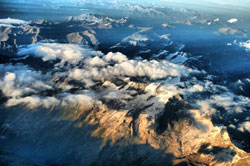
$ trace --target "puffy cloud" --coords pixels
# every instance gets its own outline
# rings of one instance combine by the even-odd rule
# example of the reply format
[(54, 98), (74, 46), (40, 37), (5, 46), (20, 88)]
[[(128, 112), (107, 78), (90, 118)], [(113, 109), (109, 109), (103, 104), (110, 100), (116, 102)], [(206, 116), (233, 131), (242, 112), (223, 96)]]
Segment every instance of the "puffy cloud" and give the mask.
[[(48, 79), (50, 78), (48, 74), (44, 75), (39, 72), (32, 70), (27, 66), (23, 65), (14, 65), (16, 66), (5, 64), (7, 65), (0, 64), (0, 75), (2, 75), (2, 79), (0, 76), (0, 88), (3, 94), (9, 98), (8, 103), (7, 101), (7, 106), (12, 106), (19, 103), (24, 102), (28, 103), (26, 102), (30, 101), (31, 102), (29, 106), (33, 107), (35, 103), (39, 103), (38, 98), (39, 97), (23, 97), (26, 96), (31, 96), (37, 94), (39, 95), (42, 91), (51, 90), (53, 89), (53, 83)], [(48, 100), (42, 99), (44, 100), (42, 101), (50, 101)]]
[(33, 96), (26, 96), (28, 97), (18, 98), (12, 98), (7, 101), (6, 106), (11, 107), (9, 106), (23, 105), (31, 109), (36, 108), (41, 106), (46, 108), (50, 108), (50, 107), (58, 105), (60, 102), (59, 100), (54, 97), (49, 97)]
[(48, 43), (41, 43), (39, 44), (29, 45), (26, 47), (20, 48), (17, 55), (25, 55), (29, 54), (35, 57), (40, 57), (45, 61), (56, 60), (60, 60), (60, 63), (68, 62), (72, 64), (76, 64), (80, 62), (84, 64), (85, 68), (75, 68), (70, 71), (70, 76), (73, 78), (78, 80), (83, 79), (88, 79), (99, 80), (111, 77), (127, 76), (134, 77), (138, 76), (141, 77), (147, 77), (151, 79), (160, 79), (169, 76), (178, 76), (185, 73), (189, 71), (182, 66), (176, 65), (167, 61), (161, 61), (161, 62), (153, 60), (151, 61), (143, 60), (145, 61), (133, 60), (128, 60), (126, 56), (121, 53), (113, 53), (111, 52), (104, 56), (101, 52), (87, 48), (83, 48), (79, 45), (68, 44)]
[(161, 79), (166, 77), (169, 76), (178, 76), (187, 74), (189, 72), (186, 68), (182, 66), (176, 65), (167, 61), (161, 61), (161, 62), (153, 60), (150, 61), (146, 60), (141, 61), (137, 60), (128, 60), (118, 64), (105, 66), (105, 67), (100, 69), (96, 68), (82, 69), (74, 69), (70, 72), (69, 76), (72, 78), (79, 80), (84, 79), (88, 79), (88, 78), (96, 80), (108, 79), (114, 77), (120, 77), (124, 76), (135, 77), (147, 77), (153, 80), (157, 79)]
[(63, 106), (76, 104), (77, 105), (83, 105), (87, 108), (92, 107), (94, 103), (98, 101), (97, 99), (93, 100), (91, 96), (82, 94), (78, 94), (62, 93), (62, 91), (56, 93), (54, 97), (50, 96), (44, 92), (48, 91), (55, 90), (55, 83), (50, 78), (54, 77), (49, 74), (45, 75), (37, 71), (31, 70), (28, 66), (22, 65), (2, 65), (1, 63), (0, 67), (1, 71), (0, 72), (0, 88), (4, 96), (8, 97), (8, 99), (4, 106), (9, 107), (18, 105), (22, 105), (27, 108), (31, 109), (39, 107), (49, 108), (55, 106), (61, 105)]
[(62, 104), (63, 106), (75, 104), (76, 105), (82, 105), (86, 108), (92, 108), (96, 101), (97, 100), (92, 98), (92, 97), (85, 94), (64, 94), (64, 96), (62, 100)]
[(102, 59), (100, 57), (96, 56), (97, 57), (86, 59), (88, 60), (85, 60), (86, 65), (89, 65), (93, 67), (96, 66), (105, 66), (106, 64), (106, 62)]
[(227, 22), (230, 23), (234, 23), (238, 21), (238, 19), (234, 18), (229, 19)]
[(239, 45), (240, 47), (244, 47), (246, 51), (250, 51), (250, 40), (245, 41), (247, 42), (240, 42)]
[(108, 62), (112, 62), (112, 61), (117, 63), (121, 63), (127, 61), (128, 61), (127, 57), (121, 53), (119, 52), (115, 53), (109, 52), (108, 54), (104, 56), (104, 59)]
[[(51, 43), (39, 43), (41, 44), (31, 45), (19, 49), (19, 55), (25, 55), (30, 54), (36, 57), (41, 57), (44, 61), (48, 61), (58, 59), (62, 61), (59, 63), (69, 62), (74, 65), (69, 68), (65, 66), (63, 72), (56, 70), (52, 72), (44, 75), (38, 71), (33, 71), (26, 66), (22, 65), (18, 66), (5, 65), (3, 72), (4, 77), (1, 80), (1, 87), (4, 94), (10, 98), (7, 103), (7, 106), (17, 105), (22, 103), (27, 105), (28, 107), (33, 108), (37, 105), (38, 106), (44, 105), (46, 107), (50, 106), (54, 104), (59, 104), (66, 105), (70, 103), (93, 103), (96, 99), (91, 99), (86, 96), (80, 96), (83, 94), (72, 94), (68, 91), (75, 87), (66, 81), (80, 80), (86, 88), (95, 85), (97, 80), (101, 81), (106, 80), (112, 80), (113, 78), (132, 77), (146, 77), (151, 80), (163, 79), (168, 80), (176, 80), (178, 84), (181, 78), (175, 79), (176, 77), (187, 76), (192, 70), (180, 65), (177, 65), (165, 60), (160, 61), (152, 60), (129, 60), (126, 56), (119, 52), (115, 53), (110, 52), (106, 55), (88, 48), (83, 48), (78, 45)], [(48, 96), (38, 96), (44, 91), (53, 90), (57, 85), (68, 94), (62, 96), (60, 91), (55, 95), (53, 104), (46, 104)], [(110, 99), (110, 97), (121, 98), (122, 95), (131, 98), (130, 92), (125, 91), (121, 92), (118, 90), (114, 91), (109, 89), (110, 90), (98, 95), (101, 98), (105, 98)], [(158, 99), (165, 103), (169, 98), (179, 92), (175, 86), (169, 85), (174, 82), (169, 81), (168, 86), (164, 87), (169, 91), (167, 95), (162, 93)], [(52, 78), (61, 78), (66, 80), (63, 84), (54, 82)], [(78, 62), (83, 66), (79, 68)], [(152, 91), (151, 95), (155, 95)], [(159, 89), (157, 91), (158, 94)]]
[(91, 56), (99, 56), (103, 55), (101, 52), (92, 50), (88, 48), (83, 48), (79, 45), (69, 44), (49, 43), (38, 43), (40, 44), (35, 44), (29, 45), (26, 47), (19, 49), (18, 54), (19, 55), (25, 55), (29, 54), (35, 56), (33, 57), (38, 57), (42, 58), (43, 61), (58, 60), (60, 60), (62, 64), (63, 63), (68, 62), (72, 64), (75, 64), (82, 60), (83, 58)]
[(16, 77), (14, 73), (7, 73), (5, 77), (4, 76), (4, 81), (9, 82), (14, 81)]
[(202, 92), (204, 89), (204, 87), (198, 84), (196, 84), (189, 89), (189, 90), (191, 93), (194, 92)]
[(233, 45), (233, 44), (243, 48), (245, 48), (245, 49), (247, 52), (250, 51), (250, 40), (245, 41), (241, 41), (235, 40), (231, 43), (228, 43), (229, 46)]
[[(223, 108), (226, 112), (227, 115), (241, 113), (243, 109), (245, 112), (250, 105), (250, 99), (246, 97), (242, 96), (237, 96), (228, 90), (226, 91), (219, 94), (221, 95), (209, 95), (208, 94), (207, 99), (197, 99), (196, 104), (198, 104), (194, 107), (198, 107), (200, 111), (204, 113), (205, 114), (210, 115), (216, 112), (217, 109), (218, 111), (218, 108)], [(215, 88), (213, 92), (217, 92), (218, 94), (219, 90)]]

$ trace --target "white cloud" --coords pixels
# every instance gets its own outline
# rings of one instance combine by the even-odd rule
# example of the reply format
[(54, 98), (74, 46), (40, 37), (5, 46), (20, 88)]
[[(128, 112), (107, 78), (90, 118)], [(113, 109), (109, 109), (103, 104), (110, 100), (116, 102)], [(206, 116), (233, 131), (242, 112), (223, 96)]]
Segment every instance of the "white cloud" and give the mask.
[(88, 109), (92, 108), (97, 101), (97, 99), (93, 99), (92, 97), (85, 94), (64, 94), (65, 97), (63, 97), (62, 102), (62, 106), (72, 105), (83, 106), (84, 106), (85, 109)]
[(108, 54), (104, 56), (104, 59), (108, 62), (112, 62), (112, 61), (117, 63), (121, 63), (127, 61), (128, 61), (127, 57), (121, 53), (119, 52), (115, 53), (109, 52)]
[(236, 18), (232, 18), (227, 21), (229, 23), (235, 23), (239, 20)]
[[(86, 88), (95, 85), (96, 80), (112, 80), (113, 78), (132, 77), (147, 77), (152, 80), (155, 80), (165, 78), (165, 82), (169, 82), (165, 88), (168, 93), (163, 93), (159, 94), (157, 100), (158, 100), (164, 103), (172, 96), (180, 92), (175, 85), (180, 83), (180, 78), (176, 79), (175, 77), (186, 76), (193, 71), (180, 65), (177, 65), (165, 60), (161, 61), (151, 60), (152, 61), (144, 60), (145, 61), (137, 60), (129, 60), (126, 56), (119, 52), (115, 53), (110, 52), (107, 55), (91, 50), (85, 50), (76, 55), (82, 55), (77, 62), (81, 62), (83, 68), (78, 68), (78, 65), (72, 68), (66, 69), (66, 72), (57, 72), (50, 77), (61, 78), (68, 80), (78, 80), (82, 82)], [(5, 76), (14, 83), (11, 84), (10, 90), (16, 89), (15, 96), (13, 93), (12, 96), (13, 100), (7, 105), (17, 104), (23, 102), (31, 102), (29, 106), (31, 107), (35, 105), (33, 101), (39, 101), (32, 98), (27, 98), (25, 99), (19, 97), (25, 94), (39, 94), (40, 92), (37, 87), (41, 87), (41, 89), (50, 89), (50, 87), (45, 87), (51, 84), (41, 84), (51, 78), (43, 76), (36, 77), (36, 80), (31, 86), (29, 82), (25, 83), (18, 81), (11, 75)], [(50, 56), (59, 57), (61, 60), (65, 55), (59, 55), (65, 48), (72, 49), (71, 45), (52, 44), (31, 45), (23, 50), (23, 47), (20, 52), (27, 54), (32, 53), (34, 57), (38, 54), (47, 58), (46, 60), (51, 60)], [(67, 99), (66, 97), (56, 96), (56, 98), (66, 105), (74, 101), (77, 103), (83, 103), (79, 101), (84, 96), (75, 96), (69, 93)], [(101, 94), (100, 98), (110, 97), (115, 96), (120, 99), (124, 96), (131, 97), (127, 92), (113, 91), (112, 90), (107, 93)], [(65, 83), (57, 85), (66, 92), (75, 86)], [(81, 50), (80, 46), (76, 45), (76, 50)], [(74, 64), (74, 61), (68, 60), (66, 55), (66, 59)], [(52, 51), (47, 51), (53, 47)], [(19, 69), (15, 69), (14, 74)], [(23, 90), (19, 90), (21, 86)], [(36, 48), (41, 45), (41, 48)], [(90, 54), (85, 53), (89, 51)], [(5, 94), (12, 94), (6, 92)], [(42, 81), (41, 78), (45, 78)], [(163, 107), (162, 103), (160, 107)], [(18, 75), (17, 79), (19, 79)]]
[(13, 27), (11, 28), (16, 27), (10, 24), (4, 24), (0, 23), (0, 27)]
[(246, 51), (250, 51), (250, 40), (245, 41), (247, 42), (240, 42), (239, 45), (240, 47), (244, 47)]
[[(207, 99), (197, 100), (196, 103), (201, 112), (210, 115), (216, 112), (217, 108), (220, 107), (225, 109), (227, 114), (232, 114), (237, 113), (235, 114), (242, 112), (242, 110), (243, 110), (247, 111), (246, 106), (250, 106), (250, 99), (246, 97), (240, 96), (238, 96), (234, 94), (228, 90), (224, 91), (226, 92), (220, 92), (220, 95), (209, 95)], [(220, 91), (217, 86), (218, 85), (214, 85), (213, 84), (214, 88), (212, 92), (218, 92)], [(207, 92), (210, 89), (206, 89)]]
[(94, 103), (98, 102), (98, 100), (94, 99), (90, 96), (85, 94), (75, 94), (65, 93), (59, 92), (52, 97), (50, 96), (43, 96), (43, 92), (48, 91), (55, 90), (55, 84), (52, 80), (53, 77), (55, 78), (56, 76), (51, 76), (50, 73), (45, 75), (37, 71), (32, 70), (27, 66), (18, 64), (14, 66), (6, 64), (7, 65), (0, 64), (0, 88), (2, 92), (8, 99), (4, 106), (9, 107), (18, 105), (22, 105), (27, 108), (32, 109), (39, 107), (49, 108), (53, 106), (57, 106), (60, 105), (64, 106), (69, 105), (84, 105), (85, 108), (89, 108), (93, 106)]
[(14, 81), (16, 77), (14, 73), (9, 73), (4, 77), (4, 81), (9, 82)]
[(14, 25), (28, 24), (28, 22), (23, 20), (17, 19), (5, 18), (7, 19), (0, 19), (0, 28), (1, 26), (8, 27), (16, 27)]
[(38, 43), (40, 44), (27, 45), (29, 46), (19, 49), (18, 54), (19, 55), (25, 55), (30, 54), (36, 57), (39, 57), (43, 59), (43, 61), (57, 60), (61, 60), (61, 63), (70, 62), (68, 63), (74, 64), (78, 63), (80, 61), (84, 58), (91, 56), (99, 56), (103, 55), (101, 52), (92, 50), (88, 48), (83, 48), (79, 45), (69, 44), (49, 43)]
[[(47, 79), (49, 79), (49, 75), (44, 75), (39, 72), (31, 70), (30, 68), (24, 65), (14, 65), (16, 66), (5, 64), (7, 65), (0, 64), (0, 75), (2, 75), (2, 79), (0, 76), (0, 88), (2, 92), (5, 96), (9, 97), (9, 101), (7, 102), (7, 106), (11, 106), (15, 104), (20, 103), (21, 101), (25, 102), (30, 101), (33, 103), (38, 100), (37, 97), (33, 98), (34, 97), (28, 98), (23, 98), (23, 96), (38, 94), (42, 91), (50, 90), (53, 89), (53, 84), (52, 82)], [(30, 104), (33, 105), (35, 104)]]
[(118, 64), (120, 63), (113, 65), (108, 65), (102, 68), (77, 69), (78, 68), (71, 70), (69, 76), (72, 78), (79, 80), (89, 79), (100, 80), (105, 79), (109, 79), (113, 77), (121, 77), (125, 76), (134, 77), (147, 77), (154, 80), (164, 78), (168, 76), (178, 76), (188, 74), (189, 71), (185, 67), (173, 64), (173, 63), (166, 61), (161, 61), (161, 62), (153, 60), (150, 61), (146, 60), (141, 61), (137, 60), (128, 60)]
[(85, 60), (86, 65), (89, 65), (93, 67), (98, 66), (105, 66), (106, 64), (106, 62), (102, 59), (100, 57), (96, 56), (97, 57), (86, 59), (88, 60)]
[(189, 90), (191, 93), (196, 92), (200, 92), (204, 91), (204, 87), (198, 84), (196, 84), (189, 89)]
[(250, 40), (244, 41), (239, 41), (235, 40), (231, 43), (229, 44), (232, 45), (232, 44), (236, 45), (245, 49), (245, 51), (248, 51), (246, 52), (250, 51)]
[(36, 108), (41, 106), (46, 108), (50, 108), (50, 107), (58, 105), (60, 102), (59, 100), (53, 97), (49, 97), (33, 96), (27, 96), (29, 97), (17, 98), (12, 98), (7, 101), (6, 106), (11, 107), (9, 106), (23, 105), (29, 108), (30, 109)]
[(42, 96), (43, 92), (49, 90), (55, 90), (55, 83), (50, 79), (54, 76), (50, 76), (49, 73), (45, 75), (37, 71), (32, 70), (28, 67), (23, 65), (7, 65), (9, 64), (4, 65), (0, 64), (0, 88), (2, 92), (8, 99), (4, 106), (9, 107), (19, 105), (23, 105), (27, 108), (31, 109), (39, 107), (49, 108), (53, 106), (61, 105), (63, 106), (75, 104), (78, 105), (83, 105), (87, 108), (92, 107), (95, 102), (97, 102), (97, 99), (92, 99), (92, 97), (87, 95), (81, 94), (77, 94), (63, 93), (59, 92), (55, 97), (46, 96)]

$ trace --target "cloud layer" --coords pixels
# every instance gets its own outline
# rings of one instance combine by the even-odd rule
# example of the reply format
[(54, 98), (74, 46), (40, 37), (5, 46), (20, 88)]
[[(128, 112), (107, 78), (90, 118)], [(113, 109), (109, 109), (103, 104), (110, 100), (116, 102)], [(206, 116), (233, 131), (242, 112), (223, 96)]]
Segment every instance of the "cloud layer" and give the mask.
[[(145, 107), (143, 111), (147, 116), (155, 116), (163, 111), (166, 103), (173, 97), (177, 95), (182, 95), (184, 100), (188, 102), (193, 108), (190, 113), (195, 109), (199, 112), (199, 118), (204, 117), (211, 117), (216, 114), (222, 107), (225, 111), (225, 117), (235, 114), (245, 112), (250, 105), (250, 100), (246, 97), (236, 95), (225, 87), (213, 83), (212, 78), (202, 71), (197, 71), (184, 66), (180, 64), (175, 64), (165, 60), (151, 60), (129, 59), (123, 54), (118, 52), (114, 53), (110, 52), (106, 55), (100, 52), (79, 45), (52, 43), (42, 43), (20, 48), (18, 55), (26, 55), (42, 59), (44, 61), (55, 61), (52, 65), (51, 70), (45, 74), (30, 67), (22, 64), (13, 65), (9, 64), (0, 64), (0, 87), (3, 94), (7, 99), (5, 106), (8, 107), (22, 105), (30, 109), (40, 108), (65, 107), (71, 106), (80, 107), (84, 110), (90, 110), (96, 106), (105, 105), (113, 109), (131, 110), (136, 108)], [(239, 130), (248, 131), (248, 123), (244, 124), (238, 126)], [(67, 63), (71, 65), (63, 65)]]
[(33, 57), (38, 57), (42, 58), (43, 61), (58, 60), (62, 61), (60, 62), (62, 63), (66, 62), (74, 64), (78, 63), (79, 61), (85, 57), (93, 55), (102, 55), (102, 53), (97, 51), (93, 51), (89, 49), (80, 47), (79, 45), (69, 44), (48, 43), (38, 43), (40, 44), (36, 44), (30, 45), (19, 50), (18, 55), (25, 55), (29, 54), (35, 56)]

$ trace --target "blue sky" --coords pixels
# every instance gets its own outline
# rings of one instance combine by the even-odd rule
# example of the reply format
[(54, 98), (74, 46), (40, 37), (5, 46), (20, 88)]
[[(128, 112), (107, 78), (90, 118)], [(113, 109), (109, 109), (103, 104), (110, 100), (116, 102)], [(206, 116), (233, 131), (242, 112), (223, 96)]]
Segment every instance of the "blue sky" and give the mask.
[[(84, 2), (88, 1), (90, 2), (94, 1), (105, 2), (127, 2), (144, 3), (148, 3), (165, 4), (167, 5), (171, 3), (182, 5), (186, 5), (188, 6), (193, 4), (198, 5), (205, 6), (210, 5), (214, 5), (216, 8), (216, 5), (223, 6), (228, 6), (232, 7), (235, 6), (235, 7), (239, 6), (244, 7), (248, 7), (250, 10), (250, 0), (13, 0), (11, 1), (20, 2), (34, 2), (32, 3), (39, 2), (45, 2), (64, 3), (80, 2)], [(7, 2), (10, 0), (1, 0)]]

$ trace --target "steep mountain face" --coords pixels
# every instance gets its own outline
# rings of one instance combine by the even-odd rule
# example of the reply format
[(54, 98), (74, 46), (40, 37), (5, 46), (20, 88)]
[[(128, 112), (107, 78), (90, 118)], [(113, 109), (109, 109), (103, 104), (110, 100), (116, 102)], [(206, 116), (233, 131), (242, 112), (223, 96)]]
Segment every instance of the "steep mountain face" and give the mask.
[[(99, 42), (96, 36), (96, 29), (98, 32), (98, 34), (109, 30), (112, 34), (112, 28), (116, 28), (122, 26), (127, 22), (127, 18), (115, 19), (109, 18), (111, 17), (98, 16), (91, 14), (83, 14), (79, 16), (72, 16), (66, 19), (65, 21), (55, 22), (44, 20), (25, 22), (22, 24), (10, 23), (3, 26), (2, 27), (0, 23), (0, 48), (2, 53), (8, 55), (15, 53), (20, 45), (34, 44), (38, 42), (51, 42), (55, 40), (62, 42), (66, 42), (76, 44), (83, 44), (88, 45), (95, 48), (98, 48)], [(2, 22), (10, 21), (7, 19), (2, 19)], [(14, 21), (20, 21), (15, 19), (14, 19)]]
[(25, 26), (17, 27), (0, 27), (1, 31), (0, 29), (1, 41), (0, 39), (1, 52), (4, 53), (11, 54), (9, 53), (14, 52), (17, 50), (18, 46), (19, 45), (24, 44), (28, 44), (35, 43), (38, 41), (40, 30), (39, 28), (30, 26), (28, 25), (23, 25)]

